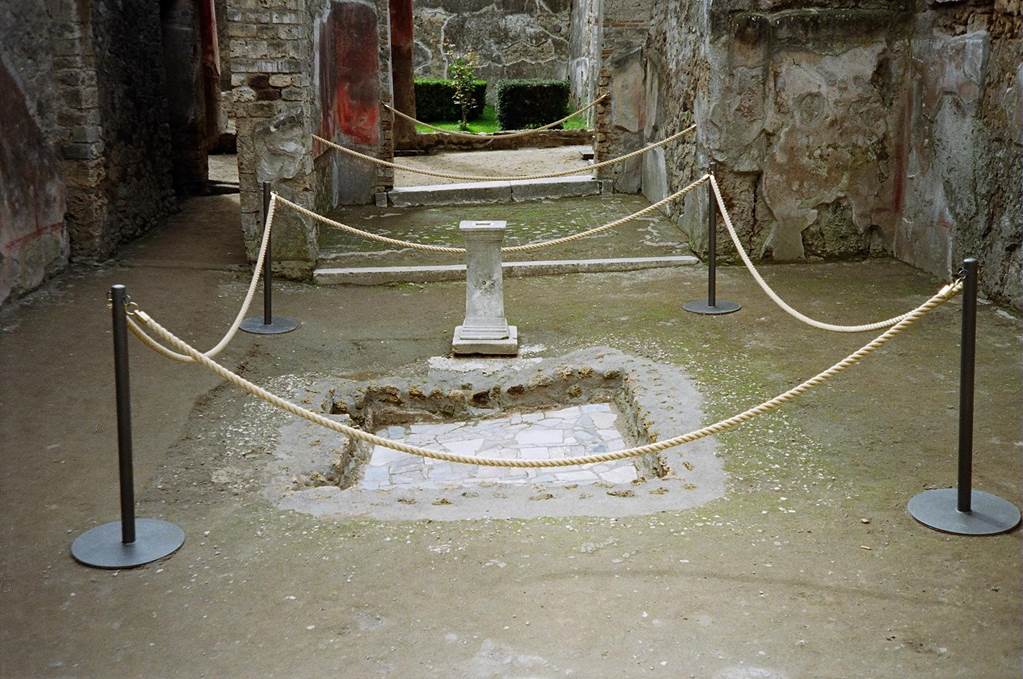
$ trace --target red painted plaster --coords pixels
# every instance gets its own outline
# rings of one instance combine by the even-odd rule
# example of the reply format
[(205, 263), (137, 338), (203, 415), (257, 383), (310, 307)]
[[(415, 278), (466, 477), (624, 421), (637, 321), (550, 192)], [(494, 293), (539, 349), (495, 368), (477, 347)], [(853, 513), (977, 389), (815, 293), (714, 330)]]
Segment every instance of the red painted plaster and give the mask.
[(322, 111), (320, 135), (328, 138), (345, 137), (340, 140), (370, 146), (378, 144), (380, 137), (379, 63), (376, 14), (372, 7), (359, 3), (346, 2), (335, 5), (328, 16), (317, 48), (320, 61), (320, 88)]

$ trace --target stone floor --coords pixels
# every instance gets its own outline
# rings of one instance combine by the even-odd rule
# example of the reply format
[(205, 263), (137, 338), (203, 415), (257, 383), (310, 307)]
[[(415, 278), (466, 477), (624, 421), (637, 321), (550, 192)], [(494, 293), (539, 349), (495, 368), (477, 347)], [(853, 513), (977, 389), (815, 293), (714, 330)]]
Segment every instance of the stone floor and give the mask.
[[(599, 403), (531, 413), (516, 413), (509, 416), (475, 421), (438, 424), (416, 423), (409, 426), (391, 426), (376, 433), (410, 444), (437, 449), (456, 454), (524, 459), (550, 459), (607, 452), (625, 447), (625, 441), (616, 424), (619, 415), (612, 404)], [(413, 456), (378, 446), (374, 451), (360, 485), (365, 490), (444, 488), (469, 487), (482, 484), (591, 484), (601, 482), (612, 484), (629, 483), (637, 478), (635, 466), (629, 461), (570, 468), (526, 469), (461, 465)]]

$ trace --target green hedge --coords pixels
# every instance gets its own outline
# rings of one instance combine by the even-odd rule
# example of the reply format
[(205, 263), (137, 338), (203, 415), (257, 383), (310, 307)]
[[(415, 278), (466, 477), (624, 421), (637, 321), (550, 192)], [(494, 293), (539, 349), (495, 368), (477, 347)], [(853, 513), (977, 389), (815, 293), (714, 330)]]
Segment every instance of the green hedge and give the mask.
[(568, 81), (546, 80), (504, 80), (498, 82), (496, 98), (498, 122), (502, 130), (512, 130), (533, 128), (545, 125), (562, 118), (569, 113), (568, 108), (570, 85)]
[[(447, 79), (427, 78), (419, 78), (414, 81), (416, 108), (416, 118), (425, 122), (438, 122), (457, 121), (461, 119), (461, 109), (454, 101), (455, 88), (452, 81)], [(469, 121), (477, 118), (482, 114), (485, 104), (486, 81), (479, 80), (475, 82), (474, 100), (469, 110)]]

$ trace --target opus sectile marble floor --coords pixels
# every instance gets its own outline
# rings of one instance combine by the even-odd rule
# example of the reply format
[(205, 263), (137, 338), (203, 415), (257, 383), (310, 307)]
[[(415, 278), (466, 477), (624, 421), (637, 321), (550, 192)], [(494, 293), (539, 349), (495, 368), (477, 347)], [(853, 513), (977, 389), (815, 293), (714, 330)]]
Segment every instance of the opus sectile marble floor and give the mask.
[[(391, 426), (378, 431), (379, 435), (421, 446), (444, 450), (455, 454), (532, 459), (550, 459), (606, 452), (625, 447), (625, 442), (616, 424), (619, 412), (608, 402), (530, 413), (517, 413), (497, 418), (436, 424), (416, 423), (406, 426)], [(629, 483), (637, 478), (636, 469), (630, 460), (576, 467), (528, 469), (485, 467), (448, 463), (409, 455), (378, 446), (374, 450), (359, 487), (368, 490), (448, 488), (490, 484), (589, 484), (601, 482), (613, 484)]]

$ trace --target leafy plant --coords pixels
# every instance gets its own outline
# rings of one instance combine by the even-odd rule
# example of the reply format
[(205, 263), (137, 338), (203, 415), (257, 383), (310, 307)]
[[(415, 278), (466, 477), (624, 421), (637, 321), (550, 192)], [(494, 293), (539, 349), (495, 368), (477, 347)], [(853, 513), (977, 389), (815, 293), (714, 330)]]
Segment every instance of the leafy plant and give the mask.
[(468, 130), (468, 122), (475, 99), (476, 81), (477, 83), (476, 73), (478, 66), (478, 58), (475, 52), (470, 51), (455, 58), (448, 66), (448, 75), (454, 87), (453, 101), (459, 109), (461, 117), (459, 128), (464, 131)]

